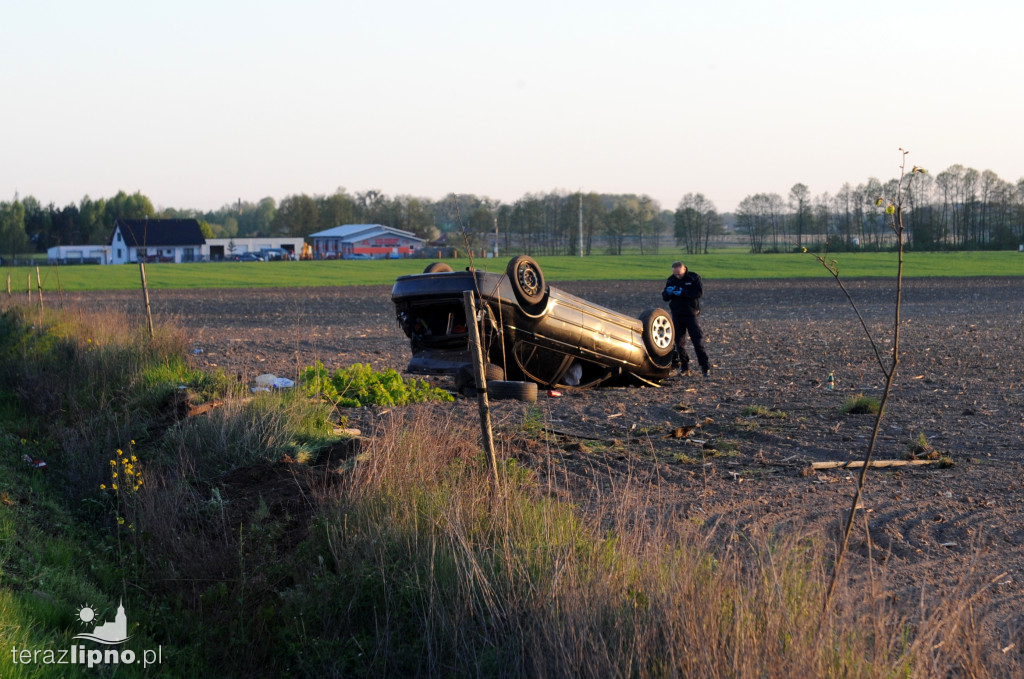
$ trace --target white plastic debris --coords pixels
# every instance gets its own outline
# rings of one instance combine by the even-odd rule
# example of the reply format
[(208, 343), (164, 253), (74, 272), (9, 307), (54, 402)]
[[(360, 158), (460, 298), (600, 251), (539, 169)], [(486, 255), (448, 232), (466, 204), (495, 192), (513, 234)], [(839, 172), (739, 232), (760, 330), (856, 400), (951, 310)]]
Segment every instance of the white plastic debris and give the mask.
[(267, 373), (259, 376), (255, 378), (256, 387), (252, 391), (262, 390), (260, 391), (268, 391), (272, 389), (285, 389), (292, 388), (296, 385), (293, 380)]

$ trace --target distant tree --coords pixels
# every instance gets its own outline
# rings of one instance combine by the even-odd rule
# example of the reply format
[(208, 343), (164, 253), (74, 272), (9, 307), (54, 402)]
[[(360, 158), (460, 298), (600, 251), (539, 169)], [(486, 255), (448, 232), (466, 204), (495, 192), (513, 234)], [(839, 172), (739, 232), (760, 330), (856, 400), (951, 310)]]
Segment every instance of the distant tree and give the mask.
[(361, 210), (355, 198), (346, 193), (344, 189), (340, 188), (331, 196), (321, 196), (316, 199), (319, 218), (319, 230), (324, 230), (342, 225), (362, 222), (364, 220), (357, 216)]
[(636, 221), (636, 212), (625, 204), (619, 204), (609, 212), (605, 221), (605, 233), (607, 237), (609, 254), (622, 255), (624, 243), (628, 235), (634, 231), (634, 225)]
[(684, 249), (687, 254), (694, 254), (702, 251), (707, 253), (711, 235), (718, 233), (722, 230), (722, 222), (713, 203), (700, 193), (688, 193), (681, 200), (674, 215), (674, 229), (676, 244)]
[(24, 223), (24, 229), (29, 242), (29, 249), (36, 251), (44, 251), (50, 246), (52, 239), (51, 235), (52, 227), (53, 205), (44, 208), (37, 199), (32, 196), (27, 196), (21, 200), (25, 212)]
[(64, 207), (52, 210), (50, 239), (42, 246), (46, 248), (61, 245), (85, 244), (87, 239), (82, 232), (81, 218), (79, 208), (73, 202)]
[(320, 224), (316, 201), (305, 193), (297, 196), (289, 196), (282, 200), (277, 210), (272, 223), (269, 235), (291, 236), (304, 238), (318, 230)]
[(660, 205), (648, 195), (641, 195), (634, 203), (633, 209), (635, 213), (635, 228), (638, 236), (641, 254), (645, 254), (645, 236), (648, 243), (652, 244), (651, 250), (656, 254), (658, 249), (657, 245), (660, 238), (660, 224), (657, 219), (660, 209)]
[(79, 209), (81, 228), (85, 244), (102, 244), (107, 242), (112, 230), (104, 225), (104, 217), (106, 205), (105, 198), (93, 202), (87, 194), (80, 202)]
[(583, 196), (584, 254), (592, 255), (593, 241), (595, 233), (600, 233), (604, 230), (607, 212), (600, 195), (592, 192)]
[(129, 195), (120, 190), (115, 196), (106, 201), (104, 211), (104, 226), (109, 229), (113, 229), (113, 224), (116, 219), (142, 219), (155, 217), (155, 211), (149, 198), (138, 192)]
[(792, 230), (796, 237), (796, 247), (802, 247), (804, 235), (809, 229), (811, 218), (810, 192), (807, 186), (801, 183), (797, 183), (791, 187), (789, 197), (789, 206), (792, 216)]
[(764, 251), (765, 240), (768, 234), (773, 233), (773, 201), (771, 195), (762, 193), (745, 197), (740, 203), (737, 210), (737, 225), (740, 232), (746, 234), (750, 243), (751, 252), (759, 253)]
[(28, 251), (29, 241), (25, 229), (25, 207), (16, 195), (12, 202), (0, 202), (0, 246), (12, 259), (18, 254)]

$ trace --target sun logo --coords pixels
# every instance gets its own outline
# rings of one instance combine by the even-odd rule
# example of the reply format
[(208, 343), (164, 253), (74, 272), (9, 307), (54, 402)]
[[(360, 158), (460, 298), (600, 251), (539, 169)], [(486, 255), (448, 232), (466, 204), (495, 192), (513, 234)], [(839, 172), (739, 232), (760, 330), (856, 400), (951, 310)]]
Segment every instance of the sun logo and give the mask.
[(79, 617), (82, 624), (88, 624), (95, 620), (96, 614), (95, 610), (90, 605), (86, 604), (79, 611)]

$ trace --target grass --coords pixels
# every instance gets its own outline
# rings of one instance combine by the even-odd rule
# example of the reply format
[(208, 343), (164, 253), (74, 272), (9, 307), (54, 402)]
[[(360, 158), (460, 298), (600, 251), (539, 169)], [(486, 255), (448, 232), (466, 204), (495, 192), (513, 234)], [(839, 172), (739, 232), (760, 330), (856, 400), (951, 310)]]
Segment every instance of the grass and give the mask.
[(749, 405), (741, 408), (740, 415), (744, 417), (757, 417), (767, 419), (785, 419), (788, 417), (786, 413), (780, 410), (774, 409), (760, 405)]
[[(302, 444), (312, 449), (330, 444), (327, 407), (297, 395), (268, 394), (250, 400), (174, 366), (184, 349), (165, 328), (154, 343), (112, 317), (82, 319), (6, 314), (0, 377), (34, 376), (35, 362), (70, 376), (100, 376), (88, 397), (103, 401), (108, 425), (145, 470), (146, 483), (115, 499), (97, 490), (112, 475), (113, 439), (83, 409), (68, 407), (80, 387), (74, 378), (53, 382), (60, 396), (40, 404), (25, 399), (43, 390), (8, 392), (0, 404), (0, 620), (5, 642), (31, 648), (66, 647), (80, 626), (74, 614), (85, 603), (108, 607), (123, 595), (141, 645), (163, 645), (164, 674), (176, 676), (601, 676), (723, 676), (740, 677), (785, 676), (1011, 676), (1021, 669), (1019, 654), (979, 657), (974, 649), (997, 647), (970, 587), (930, 599), (926, 595), (900, 613), (885, 592), (848, 585), (830, 616), (820, 614), (831, 548), (821, 537), (788, 530), (785, 538), (719, 525), (708, 531), (676, 511), (661, 511), (659, 489), (633, 477), (611, 479), (582, 507), (552, 499), (532, 469), (517, 464), (512, 442), (502, 442), (501, 491), (495, 494), (473, 422), (444, 405), (396, 407), (376, 418), (361, 452), (338, 473), (276, 462)], [(171, 376), (198, 391), (221, 389), (225, 405), (201, 417), (167, 417), (162, 394)], [(2, 676), (48, 676), (10, 662), (9, 648), (1, 648)], [(62, 483), (59, 463), (73, 460), (91, 485)], [(55, 461), (46, 473), (23, 464), (18, 455), (29, 446), (33, 456)], [(520, 431), (535, 430), (538, 414), (528, 411)], [(118, 674), (141, 675), (139, 667), (118, 669)]]
[[(180, 289), (343, 286), (352, 285), (391, 285), (398, 276), (419, 273), (431, 259), (349, 261), (152, 264), (146, 266), (147, 282), (151, 289)], [(710, 279), (826, 278), (828, 273), (806, 254), (787, 253), (754, 255), (744, 252), (716, 252), (706, 255), (683, 256), (677, 252), (655, 255), (592, 256), (583, 258), (563, 256), (537, 258), (548, 281), (657, 279), (665, 277), (674, 259), (684, 259), (693, 270)], [(971, 252), (908, 252), (904, 277), (1024, 276), (1024, 256), (1014, 251), (975, 251)], [(72, 291), (137, 289), (141, 286), (137, 265), (86, 266), (41, 267), (44, 294), (55, 295), (59, 275), (61, 290)], [(844, 278), (891, 276), (895, 254), (884, 253), (842, 253), (838, 256)], [(32, 285), (35, 290), (34, 269), (1, 267), (0, 274), (10, 274), (14, 292), (25, 296), (28, 274), (32, 273)], [(509, 257), (496, 259), (477, 259), (473, 262), (478, 269), (502, 273)], [(468, 266), (468, 259), (447, 260), (456, 269)]]
[(839, 409), (844, 415), (872, 414), (873, 415), (878, 414), (880, 407), (880, 403), (878, 399), (860, 394), (846, 399)]

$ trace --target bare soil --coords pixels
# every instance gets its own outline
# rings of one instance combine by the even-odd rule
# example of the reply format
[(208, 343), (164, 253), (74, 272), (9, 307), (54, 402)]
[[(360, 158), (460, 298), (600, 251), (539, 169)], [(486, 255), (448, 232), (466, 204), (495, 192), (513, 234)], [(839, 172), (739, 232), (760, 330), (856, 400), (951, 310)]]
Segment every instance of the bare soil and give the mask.
[[(874, 423), (872, 415), (843, 415), (840, 406), (859, 393), (880, 398), (884, 380), (878, 360), (845, 296), (831, 279), (803, 281), (707, 281), (702, 320), (714, 369), (710, 380), (696, 375), (671, 378), (660, 388), (614, 388), (567, 392), (560, 398), (542, 396), (537, 403), (495, 402), (494, 417), (508, 452), (537, 469), (550, 491), (585, 505), (614, 501), (615, 489), (627, 483), (656, 489), (659, 512), (718, 533), (760, 527), (770, 532), (835, 537), (850, 505), (859, 470), (808, 471), (811, 461), (850, 461), (864, 457)], [(871, 470), (862, 504), (871, 535), (868, 542), (859, 519), (847, 568), (851, 578), (866, 571), (869, 557), (882, 565), (892, 586), (909, 595), (921, 588), (940, 590), (960, 582), (994, 581), (988, 594), (1007, 640), (1020, 646), (1024, 617), (1024, 381), (1024, 288), (1019, 278), (913, 279), (905, 281), (900, 365), (893, 395), (883, 421), (875, 459), (903, 459), (918, 433), (953, 464)], [(187, 328), (197, 366), (223, 370), (249, 383), (262, 372), (295, 379), (299, 368), (320, 359), (329, 369), (360, 363), (403, 370), (410, 357), (409, 345), (394, 319), (389, 287), (178, 291), (154, 291), (151, 296), (154, 315)], [(659, 302), (659, 282), (561, 282), (557, 287), (632, 316)], [(896, 288), (889, 279), (846, 282), (888, 365)], [(141, 293), (114, 292), (64, 295), (64, 305), (125, 308), (132, 316), (141, 313)], [(443, 406), (476, 417), (476, 401), (461, 399)], [(751, 406), (779, 412), (759, 416), (746, 414)], [(826, 375), (835, 372), (835, 390), (827, 389)], [(354, 419), (373, 419), (374, 413), (361, 412)]]

